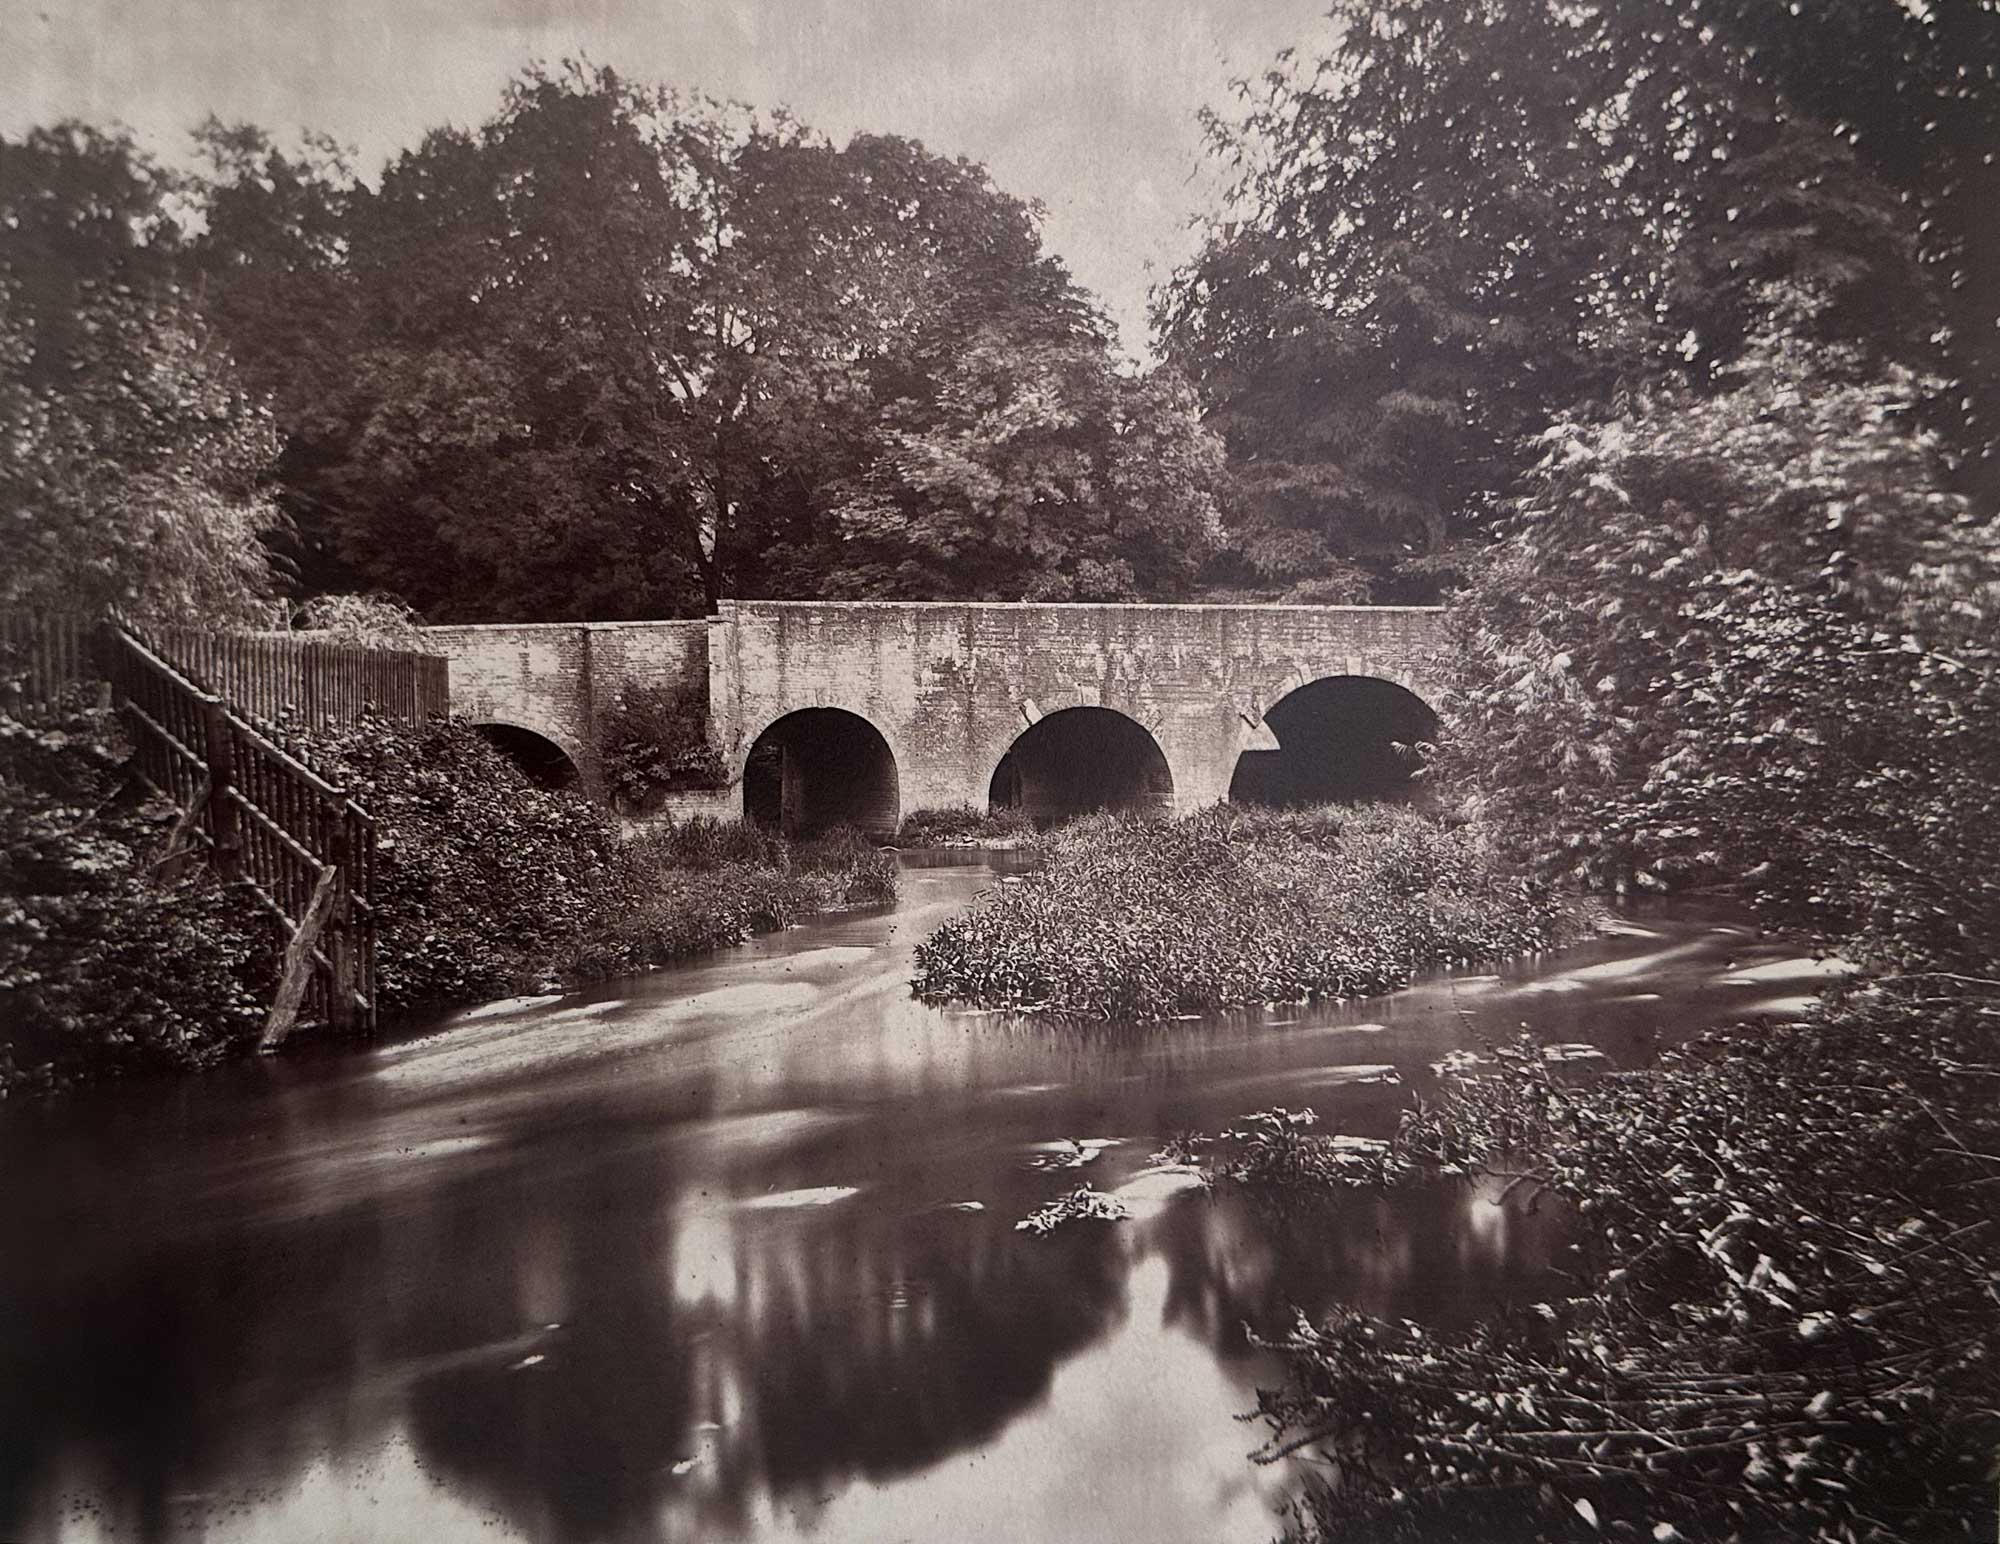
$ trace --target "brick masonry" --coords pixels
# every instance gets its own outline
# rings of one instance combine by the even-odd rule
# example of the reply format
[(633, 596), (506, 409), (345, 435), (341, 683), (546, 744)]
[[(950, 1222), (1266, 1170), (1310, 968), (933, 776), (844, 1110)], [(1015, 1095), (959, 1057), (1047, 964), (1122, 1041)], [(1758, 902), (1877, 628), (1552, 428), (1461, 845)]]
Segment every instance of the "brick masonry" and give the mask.
[(725, 601), (718, 616), (702, 621), (427, 628), (429, 646), (451, 657), (453, 709), (478, 722), (513, 724), (542, 734), (570, 755), (588, 782), (595, 775), (595, 722), (625, 682), (707, 681), (711, 736), (732, 769), (732, 808), (740, 810), (743, 764), (759, 735), (789, 713), (808, 707), (840, 708), (864, 717), (882, 734), (895, 758), (902, 809), (985, 801), (993, 770), (1019, 734), (1043, 715), (1079, 705), (1114, 709), (1145, 727), (1167, 758), (1177, 808), (1194, 809), (1225, 798), (1239, 754), (1276, 746), (1262, 715), (1288, 692), (1323, 676), (1387, 678), (1434, 705), (1430, 660), (1443, 643), (1443, 614), (1438, 608)]

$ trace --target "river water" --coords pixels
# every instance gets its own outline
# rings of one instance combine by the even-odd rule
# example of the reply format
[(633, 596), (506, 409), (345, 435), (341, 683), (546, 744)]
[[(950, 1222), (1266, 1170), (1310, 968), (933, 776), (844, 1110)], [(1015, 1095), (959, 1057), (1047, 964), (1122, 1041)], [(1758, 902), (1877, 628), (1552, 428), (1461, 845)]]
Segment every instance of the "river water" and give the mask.
[[(919, 1007), (906, 990), (914, 942), (998, 878), (983, 862), (910, 865), (893, 911), (838, 916), (590, 995), (489, 1005), (426, 1035), (364, 1052), (286, 1059), (0, 1112), (0, 1540), (972, 1540), (1265, 1540), (1293, 1476), (1245, 1461), (1261, 1430), (1235, 1418), (1280, 1371), (1244, 1334), (1334, 1302), (1445, 1324), (1560, 1291), (1562, 1225), (1552, 1206), (1458, 1187), (1342, 1200), (1307, 1217), (1276, 1217), (1151, 1161), (1164, 1139), (1277, 1104), (1314, 1106), (1325, 1130), (1383, 1137), (1438, 1058), (1522, 1028), (1632, 1065), (1673, 1035), (1740, 1012), (1795, 1013), (1819, 972), (1714, 911), (1662, 909), (1564, 954), (1434, 978), (1385, 999), (1155, 1026), (1083, 1028)], [(1030, 1236), (1013, 1223), (1081, 1181), (1124, 1197), (1130, 1218)]]

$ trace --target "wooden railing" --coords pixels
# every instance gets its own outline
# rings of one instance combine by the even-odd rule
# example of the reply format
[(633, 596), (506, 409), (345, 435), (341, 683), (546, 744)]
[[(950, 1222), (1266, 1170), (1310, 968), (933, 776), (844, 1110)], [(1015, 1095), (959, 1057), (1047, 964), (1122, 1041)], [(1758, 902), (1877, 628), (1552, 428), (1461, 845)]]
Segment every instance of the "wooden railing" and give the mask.
[(5, 649), (0, 671), (10, 679), (8, 695), (31, 706), (51, 703), (73, 686), (101, 678), (96, 648), (97, 619), (89, 615), (0, 611), (0, 649)]
[(375, 923), (370, 897), (375, 865), (375, 826), (358, 804), (173, 665), (126, 624), (106, 623), (100, 664), (134, 730), (134, 770), (184, 811), (175, 836), (202, 848), (224, 880), (238, 881), (281, 923), (288, 937), (285, 966), (263, 1036), (267, 1049), (283, 1040), (300, 1016), (342, 1029), (372, 1029), (376, 1024)]
[[(225, 698), (241, 716), (273, 722), (289, 718), (319, 729), (354, 723), (367, 711), (415, 725), (449, 710), (449, 663), (442, 655), (318, 641), (307, 636), (128, 626), (159, 657), (196, 684)], [(69, 613), (0, 613), (0, 643), (6, 646), (22, 697), (30, 704), (51, 702), (71, 685), (100, 677), (95, 645), (98, 618)]]
[(325, 642), (295, 635), (146, 628), (146, 637), (160, 656), (222, 696), (245, 715), (274, 721), (288, 714), (314, 729), (353, 723), (368, 709), (392, 719), (418, 724), (449, 709), (448, 661), (444, 657), (410, 651)]

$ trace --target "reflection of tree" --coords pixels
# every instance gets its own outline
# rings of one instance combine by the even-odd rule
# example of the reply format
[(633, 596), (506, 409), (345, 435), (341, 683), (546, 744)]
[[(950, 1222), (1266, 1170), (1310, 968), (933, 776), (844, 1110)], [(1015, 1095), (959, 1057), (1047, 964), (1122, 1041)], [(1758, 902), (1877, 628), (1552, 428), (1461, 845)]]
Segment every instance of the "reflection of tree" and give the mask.
[(1187, 1326), (1227, 1356), (1242, 1349), (1244, 1325), (1268, 1335), (1289, 1326), (1296, 1308), (1315, 1318), (1337, 1303), (1385, 1318), (1406, 1318), (1433, 1325), (1463, 1324), (1552, 1291), (1550, 1263), (1565, 1231), (1560, 1211), (1549, 1201), (1494, 1205), (1492, 1188), (1440, 1182), (1388, 1192), (1249, 1191), (1228, 1185), (1170, 1209), (1158, 1222), (1159, 1246), (1171, 1264), (1167, 1319)]
[[(108, 1201), (88, 1268), (19, 1274), (21, 1299), (0, 1339), (0, 1536), (35, 1533), (59, 1476), (110, 1479), (119, 1529), (147, 1541), (188, 1529), (185, 1496), (256, 1505), (262, 1485), (286, 1485), (321, 1456), (349, 1462), (403, 1430), (426, 1469), (537, 1537), (567, 1540), (742, 1532), (762, 1497), (806, 1507), (847, 1478), (903, 1475), (996, 1434), (1045, 1392), (1059, 1362), (1104, 1332), (1121, 1309), (1124, 1263), (1110, 1236), (1093, 1230), (1030, 1244), (1011, 1233), (1009, 1213), (903, 1212), (899, 1185), (821, 1210), (740, 1210), (725, 1199), (791, 1183), (793, 1163), (761, 1148), (723, 1158), (636, 1126), (631, 1110), (567, 1102), (561, 1120), (593, 1136), (576, 1150), (535, 1140), (465, 1151), (458, 1159), (389, 1158), (394, 1111), (340, 1110), (346, 1144), (328, 1145), (319, 1107), (282, 1136), (283, 1160), (231, 1173), (254, 1194), (230, 1196), (214, 1213), (227, 1230), (165, 1224), (160, 1207), (179, 1176)], [(712, 1089), (677, 1089), (682, 1108), (711, 1108)], [(634, 1140), (603, 1139), (622, 1122)]]
[[(1049, 1175), (993, 1168), (996, 1148), (1049, 1135), (1113, 1130), (1104, 1088), (1119, 1087), (1126, 1132), (1198, 1124), (1203, 1111), (1179, 1107), (1178, 1053), (1159, 1039), (1095, 1048), (1080, 1038), (1038, 1051), (1044, 1069), (1075, 1061), (1079, 1082), (1000, 1109), (930, 1096), (862, 1121), (755, 1106), (737, 1072), (690, 1059), (678, 1064), (665, 1120), (659, 1085), (644, 1079), (552, 1093), (529, 1072), (503, 1086), (322, 1080), (264, 1092), (254, 1124), (164, 1111), (75, 1129), (33, 1161), (65, 1175), (66, 1196), (43, 1217), (18, 1186), (0, 1211), (0, 1537), (53, 1532), (52, 1485), (105, 1477), (121, 1534), (148, 1540), (191, 1530), (180, 1495), (214, 1493), (213, 1506), (262, 1505), (255, 1487), (289, 1484), (322, 1456), (347, 1465), (401, 1432), (429, 1472), (537, 1538), (579, 1540), (740, 1534), (769, 1506), (805, 1511), (849, 1479), (892, 1480), (991, 1439), (1043, 1397), (1062, 1362), (1109, 1332), (1124, 1310), (1128, 1256), (1157, 1249), (1168, 1265), (1167, 1318), (1225, 1357), (1241, 1354), (1244, 1321), (1268, 1330), (1339, 1300), (1382, 1314), (1448, 1322), (1539, 1295), (1557, 1220), (1493, 1207), (1458, 1186), (1261, 1209), (1242, 1191), (1183, 1197), (1151, 1220), (1024, 1239), (1009, 1224), (1049, 1191)], [(862, 1193), (820, 1208), (746, 1208), (735, 1201), (844, 1175), (867, 1176)], [(922, 1208), (976, 1192), (992, 1207), (984, 1215)], [(997, 1057), (1030, 1031), (993, 1026), (979, 1040)], [(92, 1221), (64, 1237), (56, 1215)]]
[[(414, 1433), (426, 1460), (524, 1523), (566, 1540), (652, 1535), (666, 1517), (703, 1536), (742, 1530), (759, 1490), (806, 1504), (852, 1475), (880, 1479), (921, 1468), (995, 1433), (1044, 1392), (1058, 1362), (1104, 1329), (1119, 1304), (1123, 1263), (1102, 1237), (1077, 1236), (1040, 1248), (1016, 1247), (998, 1221), (945, 1213), (915, 1220), (877, 1213), (761, 1219), (732, 1228), (733, 1254), (724, 1291), (695, 1302), (676, 1301), (676, 1236), (669, 1220), (606, 1228), (584, 1208), (566, 1211), (569, 1316), (542, 1364), (503, 1377), (474, 1364), (424, 1379), (413, 1393)], [(690, 1458), (697, 1472), (672, 1472)]]

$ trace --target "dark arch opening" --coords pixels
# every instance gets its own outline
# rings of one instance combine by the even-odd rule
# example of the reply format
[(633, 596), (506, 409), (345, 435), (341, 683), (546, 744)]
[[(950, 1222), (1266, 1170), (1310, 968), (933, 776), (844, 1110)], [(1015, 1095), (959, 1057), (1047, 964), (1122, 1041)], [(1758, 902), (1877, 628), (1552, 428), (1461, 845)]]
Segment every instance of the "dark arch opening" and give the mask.
[(988, 788), (990, 809), (1017, 809), (1041, 825), (1098, 810), (1159, 814), (1171, 813), (1174, 792), (1171, 773), (1163, 754), (1148, 730), (1119, 712), (1098, 707), (1076, 707), (1049, 714), (1024, 731), (1000, 760)]
[(755, 740), (746, 762), (743, 784), (745, 818), (790, 837), (809, 836), (838, 825), (852, 825), (870, 836), (886, 838), (894, 834), (900, 818), (898, 773), (893, 754), (881, 733), (863, 717), (841, 709), (815, 708), (795, 711), (776, 720)]
[(579, 780), (579, 768), (563, 748), (541, 734), (517, 725), (502, 723), (483, 723), (475, 726), (479, 732), (516, 766), (537, 787), (553, 790), (571, 787)]
[(1339, 676), (1319, 679), (1290, 692), (1264, 715), (1280, 746), (1277, 751), (1246, 751), (1239, 757), (1228, 796), (1232, 802), (1276, 806), (1392, 799), (1410, 795), (1418, 765), (1412, 747), (1436, 739), (1437, 717), (1419, 697), (1393, 682), (1372, 677)]

